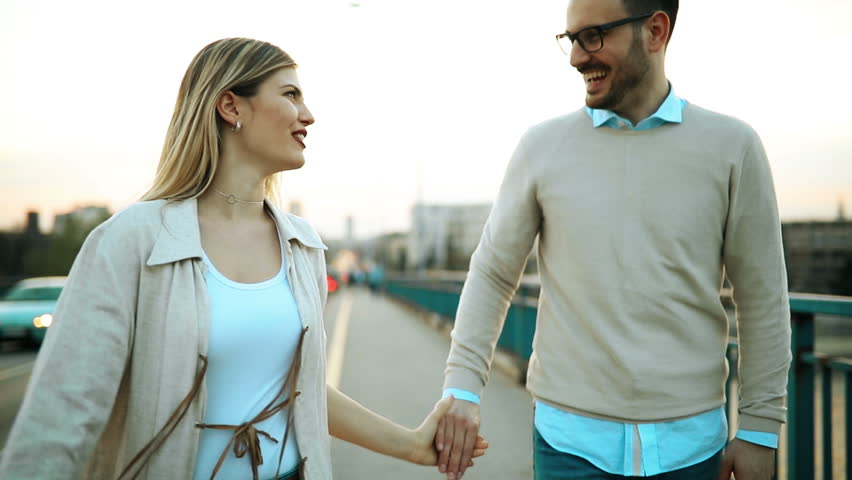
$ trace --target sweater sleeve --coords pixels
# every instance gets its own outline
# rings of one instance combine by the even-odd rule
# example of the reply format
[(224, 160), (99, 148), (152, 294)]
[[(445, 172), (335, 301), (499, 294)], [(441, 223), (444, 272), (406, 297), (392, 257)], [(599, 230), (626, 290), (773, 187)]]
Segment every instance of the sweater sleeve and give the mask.
[(791, 335), (789, 302), (780, 223), (771, 173), (764, 149), (755, 132), (751, 131), (751, 138), (746, 144), (741, 161), (732, 168), (729, 192), (729, 207), (723, 251), (723, 259), (727, 275), (732, 287), (735, 306), (740, 356), (739, 365), (740, 398), (739, 402), (739, 429), (768, 432), (777, 434), (786, 417), (785, 403), (788, 371), (791, 359), (790, 343)]
[(540, 206), (536, 197), (535, 175), (531, 170), (528, 152), (522, 138), (511, 158), (496, 200), (485, 226), (479, 243), (471, 259), (469, 273), (463, 288), (452, 334), (452, 343), (446, 366), (444, 388), (454, 388), (466, 390), (479, 396), (488, 380), (491, 361), (513, 295), (516, 289), (542, 220)]
[(88, 461), (112, 411), (128, 358), (132, 332), (135, 290), (139, 267), (137, 262), (135, 279), (133, 261), (124, 251), (120, 257), (112, 249), (122, 242), (104, 242), (104, 224), (88, 237), (75, 261), (54, 313), (54, 322), (49, 329), (34, 366), (28, 388), (9, 436), (0, 465), (0, 477), (9, 479), (28, 478), (50, 479), (77, 478)]

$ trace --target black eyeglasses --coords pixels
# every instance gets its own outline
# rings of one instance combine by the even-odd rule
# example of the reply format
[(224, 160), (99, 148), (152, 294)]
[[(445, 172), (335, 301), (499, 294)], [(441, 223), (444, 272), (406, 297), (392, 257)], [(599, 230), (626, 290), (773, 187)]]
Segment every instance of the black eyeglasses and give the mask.
[(575, 33), (567, 32), (556, 35), (556, 39), (561, 49), (566, 55), (570, 55), (574, 40), (577, 41), (582, 49), (588, 53), (595, 53), (603, 48), (603, 39), (605, 32), (614, 28), (651, 17), (654, 13), (649, 13), (643, 15), (631, 17), (616, 21), (600, 25), (587, 27)]

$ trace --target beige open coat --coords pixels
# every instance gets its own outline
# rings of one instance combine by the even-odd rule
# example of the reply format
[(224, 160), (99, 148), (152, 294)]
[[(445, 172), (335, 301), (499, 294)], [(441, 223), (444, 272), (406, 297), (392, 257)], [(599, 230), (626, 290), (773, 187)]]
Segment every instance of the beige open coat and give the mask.
[[(117, 479), (132, 458), (157, 434), (188, 393), (207, 353), (210, 315), (195, 199), (175, 202), (155, 201), (138, 203), (115, 215), (91, 233), (77, 257), (56, 309), (55, 318), (36, 361), (28, 389), (0, 462), (0, 479)], [(325, 381), (325, 334), (321, 317), (327, 294), (324, 246), (315, 230), (302, 219), (270, 207), (285, 244), (287, 272), (306, 332), (294, 414), (295, 430), (301, 455), (305, 460), (304, 479), (329, 480), (331, 476)], [(132, 471), (126, 476), (147, 479), (191, 479), (201, 430), (194, 423), (203, 422), (207, 391), (204, 382), (185, 414), (162, 445), (139, 472)]]

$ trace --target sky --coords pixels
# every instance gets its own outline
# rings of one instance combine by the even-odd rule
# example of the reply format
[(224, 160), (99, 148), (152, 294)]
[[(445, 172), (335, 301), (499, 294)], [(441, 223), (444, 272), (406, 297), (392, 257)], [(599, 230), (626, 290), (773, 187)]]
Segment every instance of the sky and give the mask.
[[(299, 79), (317, 122), (309, 128), (305, 167), (283, 175), (284, 199), (301, 201), (304, 215), (329, 239), (343, 236), (346, 216), (352, 215), (357, 237), (410, 229), (410, 210), (415, 203), (492, 203), (515, 143), (527, 128), (543, 120), (583, 107), (584, 83), (555, 43), (554, 35), (565, 30), (565, 0), (364, 0), (156, 2), (0, 0), (0, 90), (5, 94), (0, 123), (0, 229), (19, 228), (28, 209), (41, 212), (43, 228), (50, 228), (53, 216), (83, 205), (105, 205), (116, 211), (136, 201), (151, 183), (181, 78), (192, 57), (206, 44), (223, 37), (244, 36), (268, 41), (285, 49), (299, 64)], [(692, 103), (746, 120), (760, 134), (770, 158), (782, 220), (834, 219), (841, 200), (852, 217), (852, 62), (847, 61), (852, 42), (852, 2), (845, 0), (719, 0), (682, 2), (667, 58), (667, 74), (677, 94)]]

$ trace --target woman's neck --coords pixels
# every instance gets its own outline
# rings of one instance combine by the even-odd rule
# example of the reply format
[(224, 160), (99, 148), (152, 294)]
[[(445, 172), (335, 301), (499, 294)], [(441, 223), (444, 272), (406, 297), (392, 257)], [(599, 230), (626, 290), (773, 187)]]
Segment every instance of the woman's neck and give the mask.
[(239, 182), (222, 178), (218, 174), (209, 187), (198, 199), (198, 206), (199, 216), (208, 219), (235, 220), (244, 220), (263, 219), (266, 215), (264, 211), (265, 181), (248, 182), (248, 181)]

